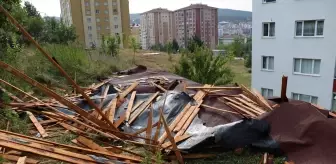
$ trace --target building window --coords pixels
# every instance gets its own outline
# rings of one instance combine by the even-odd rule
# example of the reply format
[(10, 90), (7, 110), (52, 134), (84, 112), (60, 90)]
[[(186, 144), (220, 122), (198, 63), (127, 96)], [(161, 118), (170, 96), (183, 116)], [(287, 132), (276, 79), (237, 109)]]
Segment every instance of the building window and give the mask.
[(324, 20), (311, 20), (307, 21), (296, 21), (296, 36), (323, 36), (324, 28)]
[(273, 89), (261, 88), (261, 92), (262, 96), (267, 98), (268, 97), (273, 97)]
[(104, 2), (104, 5), (107, 6), (109, 4), (106, 2)]
[(100, 22), (100, 18), (97, 18), (96, 21), (99, 22)]
[(91, 14), (91, 11), (90, 10), (86, 10), (86, 14), (89, 15)]
[(97, 26), (97, 30), (100, 31), (101, 29), (101, 27), (99, 26)]
[(108, 22), (109, 22), (109, 18), (105, 18), (105, 21)]
[(118, 29), (118, 25), (115, 25), (115, 29)]
[(302, 94), (296, 93), (292, 93), (292, 99), (297, 100), (304, 101), (310, 103), (317, 104), (318, 102), (318, 97), (309, 95)]
[(85, 2), (85, 6), (89, 6), (89, 2)]
[(112, 3), (113, 6), (116, 6), (117, 4), (116, 0), (115, 2), (114, 0)]
[(276, 2), (276, 0), (262, 0), (263, 2), (263, 3)]
[(98, 6), (99, 6), (99, 2), (95, 2), (95, 5)]
[(104, 13), (107, 14), (108, 14), (108, 10), (105, 10)]
[(114, 16), (115, 15), (119, 14), (118, 13), (118, 10), (117, 9), (113, 9)]
[(89, 38), (92, 39), (92, 34), (90, 34), (92, 33), (88, 34)]
[(92, 30), (92, 26), (88, 26), (88, 30), (91, 31)]
[(99, 14), (101, 12), (98, 10), (96, 10), (96, 14)]
[(91, 23), (91, 18), (87, 18), (87, 22), (90, 23)]
[(308, 59), (298, 58), (294, 58), (294, 73), (303, 74), (307, 74), (318, 75), (320, 74), (320, 70), (321, 60), (319, 59)]
[(266, 37), (274, 37), (275, 35), (275, 22), (266, 22), (264, 23), (263, 24), (263, 36)]
[(106, 26), (107, 31), (109, 29), (111, 28), (108, 26)]
[(274, 56), (262, 56), (262, 70), (269, 70), (273, 71), (274, 69)]

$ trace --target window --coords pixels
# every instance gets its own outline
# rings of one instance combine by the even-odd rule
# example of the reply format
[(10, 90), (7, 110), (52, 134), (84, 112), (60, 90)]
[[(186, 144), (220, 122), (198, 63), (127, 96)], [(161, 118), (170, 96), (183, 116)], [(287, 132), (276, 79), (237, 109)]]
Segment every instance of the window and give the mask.
[(318, 102), (318, 97), (309, 95), (294, 93), (292, 93), (292, 99), (297, 100), (303, 101), (315, 104), (319, 103)]
[(107, 14), (108, 14), (108, 10), (105, 10), (104, 13)]
[(104, 5), (107, 6), (109, 4), (106, 2), (104, 2)]
[(91, 31), (92, 30), (92, 26), (88, 26), (88, 30)]
[(85, 6), (89, 6), (89, 2), (85, 2)]
[(263, 0), (263, 3), (276, 2), (276, 0)]
[(91, 40), (92, 38), (92, 34), (91, 33), (88, 35)]
[(274, 57), (272, 56), (262, 56), (262, 70), (274, 70)]
[(91, 23), (91, 18), (87, 18), (87, 22), (90, 23)]
[(86, 14), (89, 15), (91, 14), (91, 11), (90, 10), (86, 10)]
[(263, 23), (263, 36), (266, 37), (274, 37), (275, 35), (275, 22), (265, 22), (267, 23)]
[(97, 26), (97, 30), (100, 31), (101, 29), (101, 27), (99, 26)]
[(307, 21), (296, 21), (296, 31), (295, 29), (296, 34), (294, 35), (299, 36), (323, 36), (324, 28), (324, 20), (311, 20)]
[(298, 58), (294, 58), (294, 73), (305, 74), (313, 74), (318, 75), (320, 73), (320, 69), (321, 61), (320, 59), (308, 59)]
[(108, 26), (106, 26), (107, 31), (109, 29), (111, 28)]
[(99, 14), (101, 12), (98, 10), (96, 10), (96, 14)]
[(105, 18), (105, 21), (108, 22), (109, 22), (109, 18)]
[(115, 29), (118, 29), (118, 25), (115, 25)]
[(95, 5), (98, 6), (99, 6), (99, 2), (95, 2)]
[(113, 9), (114, 14), (117, 15), (118, 14), (118, 10), (117, 9)]
[(273, 97), (273, 89), (261, 88), (261, 93), (263, 97)]
[(99, 22), (100, 22), (100, 18), (97, 18), (96, 21)]

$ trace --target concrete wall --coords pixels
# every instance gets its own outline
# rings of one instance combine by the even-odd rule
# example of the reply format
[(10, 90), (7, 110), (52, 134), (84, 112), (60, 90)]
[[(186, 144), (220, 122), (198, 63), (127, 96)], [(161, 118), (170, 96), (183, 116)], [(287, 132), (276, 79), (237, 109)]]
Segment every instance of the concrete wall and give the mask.
[[(278, 0), (274, 3), (263, 4), (261, 0), (253, 0), (253, 50), (252, 87), (259, 91), (263, 88), (273, 89), (274, 96), (280, 96), (281, 89), (281, 78), (283, 74), (289, 77), (287, 94), (288, 98), (292, 98), (292, 92), (314, 96), (318, 96), (318, 104), (326, 108), (330, 109), (332, 100), (332, 89), (334, 76), (336, 51), (335, 47), (336, 39), (335, 35), (336, 23), (336, 12), (335, 8), (336, 4), (336, 0)], [(317, 19), (325, 19), (324, 26), (324, 37), (295, 37), (295, 21), (300, 20), (315, 20)], [(293, 74), (293, 57), (303, 58), (321, 59), (320, 76), (302, 75)], [(270, 21), (275, 22), (275, 38), (262, 38), (262, 22), (268, 22)], [(262, 60), (262, 56), (274, 56), (274, 72), (261, 71)]]

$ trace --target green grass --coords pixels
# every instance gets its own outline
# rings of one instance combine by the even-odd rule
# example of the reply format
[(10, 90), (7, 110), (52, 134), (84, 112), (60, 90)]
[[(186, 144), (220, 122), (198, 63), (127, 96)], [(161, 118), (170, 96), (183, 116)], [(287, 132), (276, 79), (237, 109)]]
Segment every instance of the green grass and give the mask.
[(234, 82), (240, 84), (242, 84), (246, 86), (246, 87), (250, 87), (251, 85), (251, 73), (247, 72), (250, 71), (244, 65), (244, 60), (233, 60), (229, 63), (229, 67), (231, 68), (235, 75), (233, 83)]

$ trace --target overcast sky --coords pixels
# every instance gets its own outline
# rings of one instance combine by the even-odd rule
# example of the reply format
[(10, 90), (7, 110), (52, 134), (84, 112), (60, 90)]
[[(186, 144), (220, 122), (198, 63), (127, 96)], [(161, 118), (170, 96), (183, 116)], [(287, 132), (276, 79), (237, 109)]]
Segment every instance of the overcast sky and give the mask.
[[(252, 9), (252, 0), (129, 0), (130, 4), (130, 13), (141, 13), (158, 7), (167, 8), (171, 10), (173, 10), (187, 6), (193, 3), (200, 3), (207, 4), (207, 5), (219, 8), (226, 8), (231, 9), (251, 11)], [(44, 15), (51, 16), (60, 16), (60, 5), (59, 0), (21, 0), (24, 1), (28, 1), (33, 3), (33, 4), (37, 9), (39, 11)]]

